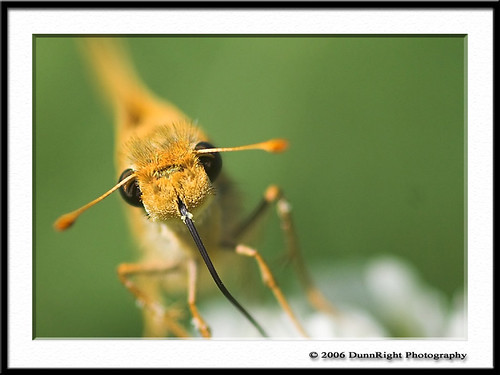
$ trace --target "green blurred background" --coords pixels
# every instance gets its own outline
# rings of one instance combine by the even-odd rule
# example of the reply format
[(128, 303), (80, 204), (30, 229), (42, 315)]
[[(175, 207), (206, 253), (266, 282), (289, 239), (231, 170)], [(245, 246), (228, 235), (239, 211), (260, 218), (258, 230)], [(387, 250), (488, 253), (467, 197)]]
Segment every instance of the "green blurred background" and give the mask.
[[(393, 255), (413, 265), (424, 281), (450, 298), (465, 285), (465, 99), (466, 39), (462, 36), (424, 36), (224, 37), (134, 37), (127, 40), (140, 75), (153, 91), (171, 101), (192, 118), (198, 120), (217, 145), (228, 146), (252, 143), (280, 136), (290, 141), (290, 151), (277, 155), (256, 152), (224, 154), (224, 165), (244, 195), (244, 208), (254, 207), (270, 182), (281, 185), (292, 204), (304, 256), (312, 269), (362, 263), (381, 255)], [(140, 312), (116, 275), (117, 264), (136, 260), (136, 252), (126, 224), (120, 196), (116, 193), (83, 215), (73, 229), (59, 234), (51, 226), (55, 218), (97, 197), (115, 183), (119, 174), (113, 167), (113, 114), (96, 88), (73, 37), (38, 36), (34, 38), (35, 107), (34, 116), (35, 213), (34, 253), (35, 261), (34, 327), (35, 337), (122, 337), (142, 335)], [(269, 215), (260, 250), (271, 259), (283, 249), (282, 237), (276, 215)]]

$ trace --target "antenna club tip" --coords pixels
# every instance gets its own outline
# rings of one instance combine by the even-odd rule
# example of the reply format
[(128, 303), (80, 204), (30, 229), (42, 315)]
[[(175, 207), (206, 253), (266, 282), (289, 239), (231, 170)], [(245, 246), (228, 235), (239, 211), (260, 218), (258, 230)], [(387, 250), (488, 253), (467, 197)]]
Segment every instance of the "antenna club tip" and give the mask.
[(60, 218), (55, 221), (54, 226), (55, 230), (59, 231), (63, 231), (67, 229), (73, 225), (76, 219), (77, 218), (73, 215), (71, 214), (67, 214), (60, 217)]
[(280, 196), (281, 195), (281, 191), (280, 188), (276, 185), (270, 185), (266, 190), (264, 197), (267, 202), (273, 202), (277, 200)]
[(288, 147), (289, 146), (289, 142), (287, 140), (283, 139), (272, 139), (267, 142), (267, 147), (268, 151), (273, 152), (281, 152), (285, 151)]

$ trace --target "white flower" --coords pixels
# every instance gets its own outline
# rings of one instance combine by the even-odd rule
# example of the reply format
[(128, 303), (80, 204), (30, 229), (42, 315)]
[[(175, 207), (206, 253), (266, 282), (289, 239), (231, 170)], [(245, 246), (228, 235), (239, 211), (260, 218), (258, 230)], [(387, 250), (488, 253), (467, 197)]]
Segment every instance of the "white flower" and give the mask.
[[(331, 268), (323, 271), (316, 269), (314, 275), (319, 287), (340, 312), (334, 316), (317, 311), (307, 304), (305, 295), (297, 292), (289, 298), (289, 302), (310, 337), (322, 339), (349, 338), (376, 338), (396, 336), (401, 337), (463, 337), (465, 333), (465, 311), (463, 298), (457, 297), (449, 307), (443, 294), (427, 285), (420, 279), (416, 271), (406, 263), (393, 257), (384, 257), (368, 262), (365, 266), (355, 265)], [(227, 301), (205, 305), (203, 311), (204, 317), (211, 327), (214, 337), (231, 338), (260, 337), (256, 329)], [(273, 339), (302, 338), (291, 321), (277, 303), (264, 305), (255, 305), (245, 306)]]

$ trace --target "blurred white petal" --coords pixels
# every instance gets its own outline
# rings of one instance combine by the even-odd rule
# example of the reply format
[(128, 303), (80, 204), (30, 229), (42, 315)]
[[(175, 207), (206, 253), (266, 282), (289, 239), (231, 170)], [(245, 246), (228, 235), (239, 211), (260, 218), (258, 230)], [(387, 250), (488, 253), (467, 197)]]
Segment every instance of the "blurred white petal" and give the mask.
[[(393, 257), (386, 257), (373, 260), (364, 266), (354, 265), (332, 268), (322, 271), (316, 269), (314, 275), (319, 287), (341, 313), (335, 317), (313, 310), (307, 303), (303, 294), (297, 293), (288, 297), (291, 305), (311, 338), (331, 339), (340, 338), (371, 338), (390, 337), (396, 332), (398, 337), (465, 337), (465, 305), (462, 297), (456, 297), (454, 303), (449, 306), (444, 294), (424, 283), (416, 271), (407, 263)], [(228, 302), (205, 304), (203, 315), (212, 328), (214, 337), (240, 338), (249, 337), (260, 337), (254, 327)], [(288, 317), (276, 303), (267, 305), (245, 306), (273, 339), (301, 338)]]

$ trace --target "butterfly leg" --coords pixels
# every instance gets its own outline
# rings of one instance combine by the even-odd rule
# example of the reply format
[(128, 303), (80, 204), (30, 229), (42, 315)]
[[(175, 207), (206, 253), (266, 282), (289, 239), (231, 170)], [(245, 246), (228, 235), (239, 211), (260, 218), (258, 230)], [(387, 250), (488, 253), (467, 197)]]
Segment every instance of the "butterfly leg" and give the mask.
[(145, 323), (145, 329), (144, 336), (151, 337), (161, 337), (170, 334), (179, 337), (187, 337), (191, 335), (179, 324), (178, 319), (180, 314), (174, 310), (168, 310), (159, 302), (160, 298), (160, 284), (158, 278), (148, 277), (140, 286), (133, 279), (133, 277), (140, 276), (160, 276), (165, 274), (178, 268), (178, 264), (136, 263), (123, 263), (118, 266), (118, 276), (121, 282), (134, 297), (139, 305), (144, 307), (143, 311)]
[(236, 253), (254, 258), (258, 264), (264, 284), (272, 291), (276, 299), (282, 308), (291, 320), (294, 325), (301, 335), (308, 338), (308, 335), (291, 308), (281, 289), (278, 285), (269, 267), (257, 250), (241, 244), (236, 246)]
[(196, 306), (196, 287), (197, 265), (194, 260), (188, 260), (188, 303), (193, 319), (194, 325), (199, 331), (203, 337), (207, 338), (211, 337), (211, 333), (208, 326), (201, 316)]
[[(337, 310), (325, 297), (315, 284), (308, 270), (302, 257), (298, 242), (296, 231), (293, 222), (290, 204), (279, 187), (275, 185), (270, 185), (267, 189), (261, 202), (250, 216), (239, 226), (234, 230), (234, 238), (240, 239), (264, 217), (264, 214), (271, 205), (275, 204), (278, 216), (280, 220), (282, 231), (284, 235), (289, 258), (292, 262), (301, 284), (305, 291), (309, 304), (314, 308), (320, 311), (334, 316), (338, 314)], [(251, 252), (240, 248), (240, 253)], [(259, 258), (255, 256), (256, 260)]]
[(278, 215), (280, 219), (282, 229), (284, 234), (289, 256), (292, 261), (300, 281), (304, 289), (309, 302), (311, 306), (318, 310), (331, 315), (339, 314), (336, 308), (332, 305), (315, 284), (307, 268), (298, 245), (298, 241), (295, 228), (293, 223), (290, 204), (281, 192), (277, 196), (276, 206)]

